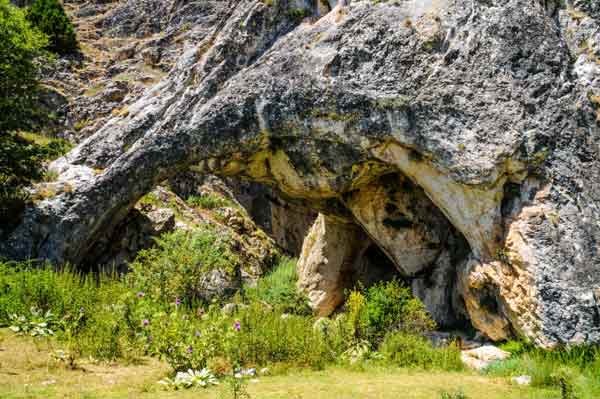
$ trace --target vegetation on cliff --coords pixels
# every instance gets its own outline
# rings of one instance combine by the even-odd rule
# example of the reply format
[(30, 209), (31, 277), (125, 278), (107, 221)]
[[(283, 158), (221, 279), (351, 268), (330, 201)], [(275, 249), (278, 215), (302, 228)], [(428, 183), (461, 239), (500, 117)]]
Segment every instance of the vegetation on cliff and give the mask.
[(31, 23), (35, 27), (45, 34), (48, 38), (47, 48), (51, 51), (60, 54), (66, 54), (74, 52), (77, 48), (77, 40), (74, 28), (61, 3), (59, 0), (34, 0), (27, 12), (27, 18)]
[(8, 228), (17, 221), (29, 195), (23, 189), (34, 182), (42, 179), (45, 175), (43, 164), (45, 160), (57, 157), (65, 152), (69, 146), (62, 140), (49, 139), (22, 131), (36, 128), (36, 123), (43, 119), (38, 107), (39, 95), (39, 58), (44, 56), (43, 48), (48, 44), (47, 37), (28, 22), (25, 11), (12, 5), (6, 0), (0, 0), (0, 215), (1, 235), (3, 228)]

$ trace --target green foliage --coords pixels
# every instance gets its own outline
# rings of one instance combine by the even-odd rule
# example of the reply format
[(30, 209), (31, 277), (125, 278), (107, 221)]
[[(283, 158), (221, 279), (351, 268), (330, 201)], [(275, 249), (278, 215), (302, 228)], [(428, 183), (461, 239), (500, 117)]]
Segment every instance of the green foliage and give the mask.
[(379, 342), (386, 332), (392, 330), (397, 330), (409, 333), (417, 334), (425, 332), (435, 328), (435, 324), (420, 301), (412, 296), (409, 288), (402, 286), (397, 280), (386, 282), (380, 282), (367, 289), (364, 294), (356, 290), (350, 291), (346, 305), (348, 312), (349, 322), (355, 332), (355, 337), (359, 339), (366, 339), (375, 343)]
[(224, 207), (237, 207), (232, 201), (226, 198), (219, 196), (215, 194), (210, 193), (199, 196), (192, 196), (188, 197), (186, 201), (190, 206), (194, 207), (198, 207), (204, 209), (214, 209)]
[(306, 296), (299, 291), (297, 287), (297, 282), (298, 278), (296, 270), (296, 260), (283, 257), (270, 273), (260, 279), (254, 287), (244, 286), (244, 294), (247, 299), (251, 301), (262, 301), (277, 308), (282, 312), (307, 315), (311, 313)]
[(17, 131), (33, 128), (35, 124), (44, 119), (38, 108), (39, 93), (38, 76), (38, 68), (35, 60), (43, 55), (42, 48), (48, 44), (46, 36), (30, 26), (24, 11), (10, 4), (8, 0), (0, 0), (0, 222), (3, 232), (9, 231), (17, 222), (28, 198), (23, 188), (33, 182), (41, 179), (44, 174), (42, 165), (43, 161), (61, 155), (67, 148), (64, 141), (50, 140), (39, 144), (35, 136)]
[(240, 266), (240, 260), (230, 249), (227, 236), (216, 232), (209, 227), (200, 227), (190, 232), (180, 230), (165, 234), (157, 241), (157, 246), (146, 250), (140, 251), (135, 261), (130, 266), (132, 270), (130, 277), (134, 285), (140, 290), (145, 292), (161, 302), (173, 302), (178, 297), (189, 305), (202, 298), (201, 286), (207, 272), (218, 269), (233, 275)]
[(38, 68), (33, 61), (42, 54), (42, 49), (47, 43), (46, 36), (31, 27), (22, 10), (10, 4), (8, 0), (0, 0), (0, 138), (9, 132), (30, 127), (28, 123), (36, 117), (38, 113), (36, 105), (39, 93), (38, 88)]
[(532, 386), (539, 387), (552, 387), (558, 389), (564, 398), (581, 398), (588, 399), (600, 397), (600, 348), (596, 346), (580, 346), (550, 350), (536, 348), (529, 344), (514, 342), (504, 343), (503, 348), (513, 349), (514, 355), (507, 360), (494, 363), (485, 370), (488, 375), (501, 376), (507, 376), (528, 375), (532, 377)]
[(23, 133), (6, 133), (0, 137), (0, 199), (7, 201), (11, 198), (18, 198), (25, 199), (26, 195), (22, 193), (22, 188), (31, 184), (44, 178), (45, 172), (43, 168), (43, 161), (56, 158), (62, 155), (70, 149), (70, 145), (63, 140), (59, 140), (47, 139), (44, 144), (40, 144), (30, 139), (32, 135), (26, 135)]
[(300, 23), (304, 18), (309, 17), (312, 13), (310, 9), (302, 8), (294, 8), (288, 10), (287, 14), (290, 19), (297, 23)]
[(205, 368), (198, 371), (190, 369), (186, 371), (178, 372), (174, 378), (165, 378), (158, 383), (170, 389), (178, 390), (176, 389), (186, 389), (199, 387), (206, 388), (214, 385), (218, 385), (218, 381), (211, 371)]
[[(0, 326), (12, 326), (11, 314), (27, 315), (32, 307), (39, 316), (29, 318), (34, 322), (47, 323), (47, 327), (52, 329), (55, 336), (68, 347), (69, 353), (88, 354), (100, 359), (114, 359), (130, 353), (130, 336), (124, 333), (130, 329), (127, 323), (126, 307), (115, 305), (128, 290), (124, 285), (110, 276), (82, 276), (68, 270), (56, 271), (49, 267), (34, 267), (29, 264), (0, 263)], [(46, 319), (46, 315), (52, 315), (51, 320)]]
[(416, 335), (399, 332), (394, 332), (386, 335), (380, 347), (380, 351), (386, 360), (393, 364), (401, 367), (431, 369), (431, 368), (445, 370), (449, 371), (454, 370), (462, 370), (463, 366), (460, 356), (460, 350), (457, 345), (452, 344), (446, 347), (434, 348), (430, 342), (425, 338)]
[(517, 356), (522, 354), (528, 350), (532, 348), (532, 346), (521, 341), (507, 341), (499, 346), (499, 348), (506, 351), (511, 353), (513, 356)]
[(66, 54), (74, 52), (77, 48), (77, 41), (74, 29), (72, 24), (65, 12), (63, 7), (59, 0), (34, 0), (27, 12), (27, 19), (37, 28), (48, 36), (48, 49), (53, 52), (60, 54)]
[(232, 399), (251, 399), (251, 397), (248, 393), (246, 387), (247, 381), (239, 376), (233, 375), (226, 378), (226, 382), (229, 393), (229, 397)]
[(468, 399), (468, 396), (461, 390), (460, 390), (453, 392), (449, 392), (445, 391), (440, 394), (440, 399)]
[(37, 309), (32, 307), (29, 315), (25, 315), (9, 314), (10, 324), (9, 328), (14, 332), (21, 335), (42, 336), (44, 337), (53, 335), (52, 327), (55, 321), (55, 317), (49, 310), (43, 313)]

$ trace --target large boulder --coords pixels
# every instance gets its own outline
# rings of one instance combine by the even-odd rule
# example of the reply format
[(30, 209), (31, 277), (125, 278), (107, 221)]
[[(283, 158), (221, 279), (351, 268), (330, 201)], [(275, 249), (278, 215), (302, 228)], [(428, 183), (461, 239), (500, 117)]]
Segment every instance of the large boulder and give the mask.
[(326, 316), (332, 313), (344, 300), (345, 294), (344, 290), (352, 287), (352, 277), (356, 262), (369, 245), (369, 240), (363, 231), (355, 225), (327, 217), (323, 215), (319, 215), (307, 236), (304, 243), (298, 264), (299, 288), (306, 291), (311, 305), (318, 315)]
[[(598, 11), (586, 1), (575, 2), (570, 8), (551, 2), (524, 0), (458, 0), (383, 2), (362, 1), (336, 5), (330, 12), (309, 2), (244, 0), (217, 17), (201, 42), (184, 51), (169, 75), (66, 156), (52, 165), (59, 181), (71, 187), (29, 207), (22, 222), (0, 246), (0, 254), (15, 258), (43, 257), (55, 261), (81, 261), (97, 239), (121, 221), (138, 199), (161, 181), (191, 167), (203, 173), (240, 176), (273, 186), (289, 198), (298, 198), (326, 215), (353, 220), (345, 197), (390, 172), (402, 175), (418, 187), (468, 244), (470, 255), (453, 261), (458, 274), (456, 285), (473, 325), (494, 340), (518, 334), (542, 346), (600, 341), (599, 305), (600, 269), (600, 131), (596, 117), (600, 103)], [(444, 237), (427, 228), (422, 236), (433, 243)], [(384, 248), (398, 268), (405, 270), (389, 248)], [(408, 273), (423, 266), (411, 263)]]

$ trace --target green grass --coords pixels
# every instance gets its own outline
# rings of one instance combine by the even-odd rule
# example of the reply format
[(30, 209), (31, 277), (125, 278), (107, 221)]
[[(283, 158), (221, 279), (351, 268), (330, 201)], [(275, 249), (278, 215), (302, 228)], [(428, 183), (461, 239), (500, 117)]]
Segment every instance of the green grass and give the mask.
[(187, 204), (195, 208), (210, 209), (208, 210), (224, 207), (231, 207), (238, 208), (238, 206), (228, 199), (224, 197), (217, 195), (213, 193), (209, 193), (199, 196), (191, 196), (186, 200)]
[[(47, 327), (55, 333), (52, 337), (33, 338), (25, 334), (17, 336), (6, 329), (0, 331), (0, 398), (49, 397), (180, 397), (217, 398), (224, 388), (176, 393), (160, 391), (156, 381), (178, 370), (209, 368), (221, 377), (239, 366), (271, 369), (271, 377), (261, 377), (259, 383), (247, 385), (252, 397), (269, 398), (364, 398), (461, 398), (461, 389), (466, 398), (499, 398), (590, 399), (600, 397), (600, 351), (594, 347), (544, 351), (515, 341), (502, 346), (513, 353), (512, 359), (494, 364), (482, 374), (463, 370), (457, 347), (435, 348), (412, 329), (401, 327), (423, 316), (420, 307), (404, 306), (390, 312), (388, 298), (400, 296), (406, 305), (413, 301), (399, 284), (389, 283), (373, 287), (363, 293), (353, 290), (344, 312), (332, 318), (319, 321), (305, 310), (305, 298), (296, 291), (296, 261), (285, 258), (254, 287), (246, 287), (232, 299), (238, 309), (225, 313), (219, 300), (204, 304), (193, 300), (179, 302), (185, 289), (179, 283), (189, 281), (190, 270), (178, 268), (183, 261), (197, 258), (203, 262), (225, 259), (218, 246), (202, 235), (199, 246), (180, 247), (192, 237), (172, 235), (172, 245), (159, 245), (151, 257), (142, 257), (139, 264), (143, 279), (135, 273), (126, 278), (79, 274), (68, 269), (56, 270), (48, 266), (37, 268), (27, 264), (0, 263), (0, 327), (8, 327), (16, 322), (9, 315), (16, 314), (25, 317), (22, 326), (43, 321), (42, 312), (51, 311)], [(387, 334), (360, 334), (365, 313), (389, 330)], [(519, 387), (510, 383), (510, 377), (529, 374), (533, 379), (532, 387)], [(51, 356), (57, 350), (64, 351), (67, 359), (74, 359), (74, 367)], [(160, 291), (162, 283), (173, 283), (171, 291)], [(395, 314), (394, 319), (380, 323), (380, 316)], [(561, 396), (560, 389), (573, 395)], [(30, 308), (40, 309), (32, 315)]]
[(562, 387), (567, 390), (572, 390), (574, 394), (573, 398), (590, 399), (600, 397), (600, 349), (596, 346), (586, 346), (556, 349), (551, 351), (539, 349), (532, 346), (516, 342), (509, 342), (503, 345), (503, 349), (510, 351), (514, 355), (510, 359), (492, 364), (485, 372), (490, 376), (509, 376), (528, 375), (532, 377), (532, 385), (536, 387)]
[(309, 314), (310, 310), (307, 298), (297, 290), (297, 282), (298, 278), (296, 270), (296, 260), (289, 258), (282, 258), (272, 271), (258, 281), (255, 286), (245, 286), (243, 291), (246, 298), (250, 301), (262, 301), (274, 306), (279, 307), (285, 312), (289, 312), (301, 314)]
[[(156, 382), (170, 373), (168, 365), (155, 359), (144, 358), (134, 364), (97, 362), (84, 358), (78, 360), (76, 368), (72, 370), (56, 363), (50, 357), (51, 352), (61, 346), (55, 341), (18, 337), (6, 330), (0, 329), (0, 395), (3, 399), (42, 398), (120, 398), (148, 399), (153, 398), (194, 399), (218, 399), (231, 397), (225, 384), (205, 390), (164, 391)], [(258, 383), (247, 383), (247, 390), (252, 399), (286, 399), (290, 398), (329, 399), (363, 398), (368, 399), (439, 399), (443, 392), (457, 392), (461, 389), (470, 399), (549, 399), (560, 398), (555, 390), (520, 387), (510, 384), (506, 379), (486, 377), (472, 373), (460, 372), (421, 371), (375, 366), (365, 371), (352, 371), (339, 367), (331, 367), (318, 371), (293, 368), (271, 368), (272, 375), (258, 378)]]

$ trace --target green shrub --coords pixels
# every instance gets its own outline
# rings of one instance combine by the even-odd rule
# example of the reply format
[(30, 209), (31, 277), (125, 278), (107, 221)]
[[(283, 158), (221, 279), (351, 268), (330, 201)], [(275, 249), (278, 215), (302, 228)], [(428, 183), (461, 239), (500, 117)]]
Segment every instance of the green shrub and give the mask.
[(368, 337), (368, 324), (369, 326), (366, 304), (366, 299), (362, 292), (355, 290), (349, 292), (345, 305), (347, 317), (347, 324), (351, 333), (351, 338), (356, 341), (360, 341)]
[(326, 362), (333, 360), (332, 353), (328, 349), (322, 333), (313, 327), (314, 322), (312, 318), (293, 315), (285, 315), (277, 311), (265, 311), (264, 307), (257, 304), (252, 304), (248, 308), (242, 309), (237, 316), (240, 327), (232, 339), (228, 341), (227, 352), (233, 364), (260, 365), (265, 365), (271, 362), (286, 362), (301, 366), (309, 366), (315, 368), (322, 368)]
[(74, 52), (77, 48), (77, 41), (74, 29), (72, 24), (65, 12), (63, 7), (59, 0), (34, 0), (27, 12), (27, 18), (31, 24), (47, 35), (49, 40), (48, 45), (48, 49), (53, 52), (60, 54), (66, 54)]
[(0, 223), (3, 227), (0, 232), (6, 234), (19, 222), (21, 214), (30, 198), (24, 188), (38, 181), (45, 179), (47, 173), (44, 168), (44, 161), (56, 158), (68, 151), (70, 145), (63, 140), (47, 139), (41, 144), (29, 139), (33, 135), (21, 133), (8, 132), (0, 135)]
[(30, 127), (28, 123), (38, 114), (37, 103), (39, 93), (38, 70), (34, 62), (36, 58), (42, 54), (42, 49), (47, 43), (46, 36), (31, 27), (22, 10), (10, 4), (8, 0), (0, 0), (0, 136), (9, 132)]
[(429, 369), (433, 368), (443, 370), (462, 370), (463, 366), (460, 356), (460, 350), (457, 345), (453, 344), (446, 347), (434, 348), (430, 342), (425, 338), (416, 335), (399, 332), (394, 332), (386, 335), (380, 346), (380, 351), (386, 360), (393, 364), (401, 367)]
[(355, 332), (355, 338), (368, 340), (374, 343), (379, 342), (388, 331), (396, 330), (414, 334), (422, 333), (435, 328), (435, 324), (420, 301), (412, 296), (409, 288), (402, 286), (397, 280), (385, 282), (380, 282), (368, 288), (364, 293), (353, 289), (349, 294), (346, 306), (351, 326)]
[(140, 251), (135, 261), (130, 264), (131, 272), (129, 278), (138, 289), (147, 293), (160, 302), (173, 302), (177, 298), (190, 305), (196, 301), (203, 299), (202, 284), (207, 272), (215, 269), (222, 270), (230, 276), (234, 276), (240, 265), (240, 260), (231, 250), (229, 246), (229, 238), (225, 235), (219, 234), (211, 228), (204, 226), (189, 232), (178, 230), (174, 232), (164, 234), (157, 242), (157, 246), (146, 250)]
[(313, 318), (285, 314), (279, 311), (269, 310), (259, 303), (255, 303), (243, 308), (234, 316), (227, 316), (221, 313), (219, 308), (213, 305), (203, 317), (199, 318), (180, 308), (158, 313), (148, 320), (146, 336), (151, 337), (150, 352), (166, 360), (174, 370), (199, 369), (211, 364), (215, 359), (222, 359), (219, 363), (238, 367), (266, 365), (273, 363), (283, 363), (318, 368), (333, 360), (334, 353), (329, 349), (323, 333), (313, 328)]
[(46, 36), (31, 27), (22, 10), (10, 4), (8, 0), (0, 0), (0, 227), (0, 235), (8, 233), (17, 224), (28, 197), (23, 187), (43, 177), (42, 161), (48, 157), (46, 146), (42, 146), (17, 134), (18, 130), (32, 128), (41, 115), (38, 106), (39, 89), (38, 72), (35, 59), (43, 55), (42, 49), (47, 43)]
[(297, 289), (297, 283), (298, 278), (296, 268), (296, 260), (283, 257), (269, 274), (260, 278), (254, 287), (244, 286), (244, 296), (250, 301), (262, 301), (276, 307), (282, 312), (306, 315), (311, 313), (307, 297)]

